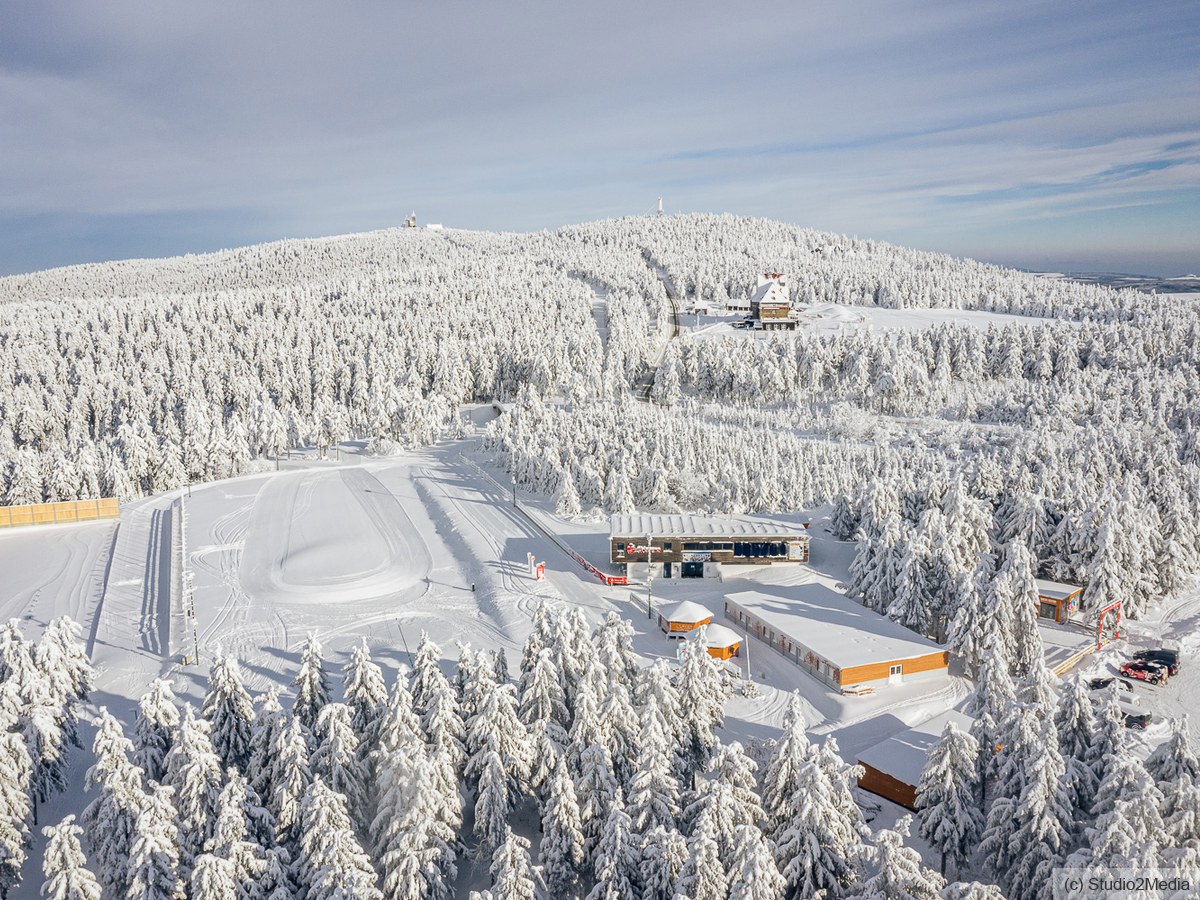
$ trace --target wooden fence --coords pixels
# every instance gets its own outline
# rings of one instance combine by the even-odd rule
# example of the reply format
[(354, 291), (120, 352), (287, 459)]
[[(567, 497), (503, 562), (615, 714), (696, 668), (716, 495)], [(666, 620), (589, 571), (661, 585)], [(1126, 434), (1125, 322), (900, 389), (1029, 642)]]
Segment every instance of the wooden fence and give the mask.
[(115, 498), (93, 499), (0, 507), (0, 529), (37, 525), (74, 523), (119, 518), (120, 512), (119, 501)]

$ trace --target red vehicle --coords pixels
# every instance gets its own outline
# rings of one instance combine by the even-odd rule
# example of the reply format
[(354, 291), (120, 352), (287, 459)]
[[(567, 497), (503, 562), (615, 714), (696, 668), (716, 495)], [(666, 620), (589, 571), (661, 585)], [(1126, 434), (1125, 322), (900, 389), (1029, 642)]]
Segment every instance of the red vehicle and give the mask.
[(1153, 685), (1166, 684), (1168, 679), (1168, 672), (1164, 667), (1149, 661), (1129, 661), (1120, 667), (1119, 673), (1124, 676), (1147, 682)]

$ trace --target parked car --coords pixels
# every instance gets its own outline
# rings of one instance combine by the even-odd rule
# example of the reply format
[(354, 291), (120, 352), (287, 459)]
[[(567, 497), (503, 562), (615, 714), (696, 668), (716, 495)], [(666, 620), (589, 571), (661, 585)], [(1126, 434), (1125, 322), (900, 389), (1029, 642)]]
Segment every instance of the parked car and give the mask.
[(1151, 661), (1131, 660), (1122, 665), (1119, 670), (1121, 675), (1155, 685), (1167, 683), (1169, 673), (1165, 667)]
[[(1116, 691), (1119, 710), (1127, 728), (1144, 729), (1148, 727), (1152, 718), (1151, 714), (1140, 707), (1140, 702), (1136, 694), (1129, 694), (1120, 689)], [(1098, 704), (1107, 696), (1109, 688), (1102, 688), (1091, 693), (1092, 700)]]
[(1098, 691), (1108, 687), (1115, 682), (1119, 690), (1123, 692), (1130, 693), (1134, 690), (1132, 684), (1128, 681), (1111, 676), (1097, 677), (1088, 680), (1087, 686), (1090, 691)]
[(1149, 727), (1152, 717), (1150, 713), (1140, 710), (1136, 711), (1122, 707), (1122, 711), (1124, 718), (1124, 723), (1127, 728), (1144, 730)]
[(1157, 648), (1138, 651), (1133, 654), (1133, 660), (1153, 662), (1167, 669), (1168, 673), (1173, 676), (1177, 674), (1179, 669), (1179, 656), (1178, 651), (1164, 648)]

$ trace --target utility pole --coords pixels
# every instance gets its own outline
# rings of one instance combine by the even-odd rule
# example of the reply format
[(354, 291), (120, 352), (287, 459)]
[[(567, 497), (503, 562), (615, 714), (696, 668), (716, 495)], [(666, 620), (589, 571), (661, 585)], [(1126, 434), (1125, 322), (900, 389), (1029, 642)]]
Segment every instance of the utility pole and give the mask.
[(512, 503), (515, 508), (517, 505), (516, 482), (515, 475), (515, 471), (511, 473), (512, 495)]
[(747, 681), (753, 681), (750, 654), (750, 637), (748, 632), (746, 631), (744, 645), (746, 649)]
[(652, 536), (647, 534), (646, 544), (647, 566), (647, 610), (648, 620), (652, 620), (653, 616), (652, 611), (652, 583), (653, 579), (652, 558)]

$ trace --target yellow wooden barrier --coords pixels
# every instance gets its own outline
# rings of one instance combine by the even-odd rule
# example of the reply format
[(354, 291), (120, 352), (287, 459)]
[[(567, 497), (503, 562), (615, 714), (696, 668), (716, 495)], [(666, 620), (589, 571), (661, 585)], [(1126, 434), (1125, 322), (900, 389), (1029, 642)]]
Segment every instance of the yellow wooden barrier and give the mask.
[(119, 501), (115, 498), (101, 498), (84, 500), (0, 507), (0, 529), (43, 524), (63, 524), (92, 521), (119, 517), (120, 513)]

